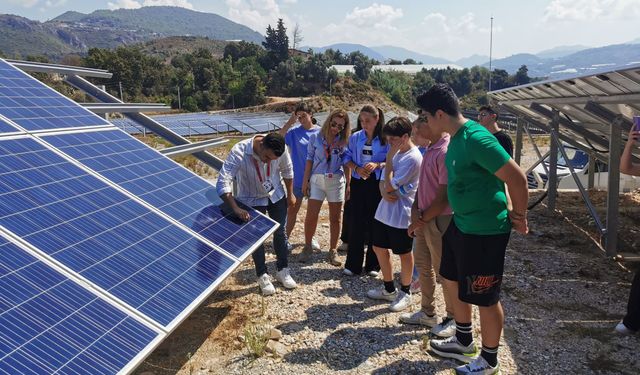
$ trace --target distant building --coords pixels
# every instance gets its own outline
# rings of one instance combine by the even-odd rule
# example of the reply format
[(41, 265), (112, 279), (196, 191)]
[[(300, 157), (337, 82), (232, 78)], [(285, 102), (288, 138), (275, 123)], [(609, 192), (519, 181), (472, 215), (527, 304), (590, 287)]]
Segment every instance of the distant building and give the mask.
[(308, 52), (302, 51), (297, 49), (293, 49), (291, 48), (287, 51), (289, 51), (289, 56), (294, 57), (294, 56), (298, 56), (304, 58), (304, 59), (308, 59), (312, 57), (312, 54)]
[[(446, 69), (448, 68), (458, 70), (464, 69), (460, 66), (455, 64), (411, 64), (409, 65), (374, 65), (372, 68), (373, 71), (377, 70), (386, 71), (397, 71), (406, 73), (411, 75), (415, 75), (415, 74), (423, 69)], [(348, 71), (354, 73), (353, 65), (334, 65), (330, 68), (335, 68), (339, 74), (343, 74)]]

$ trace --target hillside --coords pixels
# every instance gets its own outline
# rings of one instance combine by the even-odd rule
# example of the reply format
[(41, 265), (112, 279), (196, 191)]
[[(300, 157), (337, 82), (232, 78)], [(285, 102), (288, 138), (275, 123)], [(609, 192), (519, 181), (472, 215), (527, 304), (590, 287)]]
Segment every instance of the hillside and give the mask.
[(225, 46), (229, 43), (225, 41), (214, 40), (204, 37), (178, 36), (174, 36), (165, 38), (155, 39), (141, 44), (141, 48), (145, 53), (162, 59), (168, 62), (174, 57), (181, 54), (192, 53), (200, 49), (205, 49), (210, 51), (214, 57), (219, 58), (223, 56)]
[(12, 15), (0, 15), (0, 52), (9, 57), (24, 57), (28, 55), (44, 55), (56, 60), (69, 53), (84, 54), (92, 47), (113, 48), (122, 45), (129, 45), (172, 36), (197, 36), (214, 40), (243, 40), (259, 43), (264, 39), (261, 34), (245, 26), (238, 24), (216, 14), (198, 12), (176, 7), (144, 7), (139, 9), (99, 10), (89, 14), (74, 12), (67, 12), (52, 20), (43, 23)]

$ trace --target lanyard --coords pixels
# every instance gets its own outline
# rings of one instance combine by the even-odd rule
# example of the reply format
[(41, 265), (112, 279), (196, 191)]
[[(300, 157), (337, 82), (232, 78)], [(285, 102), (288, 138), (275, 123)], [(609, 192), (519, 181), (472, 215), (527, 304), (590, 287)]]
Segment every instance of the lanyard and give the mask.
[[(261, 184), (263, 181), (263, 179), (261, 174), (260, 169), (256, 160), (252, 156), (252, 160), (258, 177)], [(266, 176), (268, 180), (270, 177), (270, 166), (271, 162), (270, 162), (268, 163), (267, 164), (267, 174)]]
[(331, 162), (331, 152), (334, 147), (338, 142), (339, 144), (340, 139), (339, 137), (335, 137), (334, 140), (330, 146), (326, 140), (325, 138), (323, 141), (323, 147), (324, 147), (327, 160), (327, 164)]

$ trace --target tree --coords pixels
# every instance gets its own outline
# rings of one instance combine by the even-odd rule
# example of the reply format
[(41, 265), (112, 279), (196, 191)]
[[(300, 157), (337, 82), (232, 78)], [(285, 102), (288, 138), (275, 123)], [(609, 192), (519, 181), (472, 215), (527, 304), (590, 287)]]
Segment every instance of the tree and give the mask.
[(400, 65), (403, 63), (399, 60), (393, 59), (389, 59), (387, 64), (390, 65)]
[(264, 60), (265, 64), (265, 69), (269, 70), (276, 66), (281, 62), (286, 60), (289, 56), (289, 39), (286, 33), (286, 29), (282, 19), (279, 19), (275, 29), (268, 25), (266, 32), (265, 41), (261, 43), (267, 51), (267, 58)]
[(366, 56), (356, 56), (354, 59), (354, 71), (357, 78), (361, 80), (366, 81), (369, 77), (373, 65)]
[(234, 42), (229, 43), (225, 46), (224, 53), (224, 59), (231, 57), (233, 63), (244, 57), (255, 57), (260, 58), (264, 53), (264, 49), (256, 44), (244, 41)]
[(294, 27), (293, 32), (292, 38), (293, 40), (293, 44), (292, 48), (295, 49), (299, 48), (301, 43), (304, 39), (302, 35), (302, 30), (299, 24), (297, 22)]
[(418, 63), (414, 60), (415, 59), (410, 58), (405, 59), (402, 63), (404, 65), (414, 65)]
[(530, 83), (531, 79), (528, 75), (528, 69), (526, 65), (522, 65), (518, 70), (515, 75), (514, 78), (514, 84), (517, 85), (521, 85)]

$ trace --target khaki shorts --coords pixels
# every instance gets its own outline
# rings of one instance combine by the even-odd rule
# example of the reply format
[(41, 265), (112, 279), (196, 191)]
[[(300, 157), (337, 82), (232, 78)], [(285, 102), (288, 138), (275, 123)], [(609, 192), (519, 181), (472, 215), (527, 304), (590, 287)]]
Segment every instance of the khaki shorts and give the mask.
[(343, 202), (345, 195), (345, 179), (344, 175), (340, 174), (327, 175), (321, 174), (312, 174), (310, 181), (310, 188), (309, 199), (319, 200), (322, 201), (326, 198), (328, 202)]

